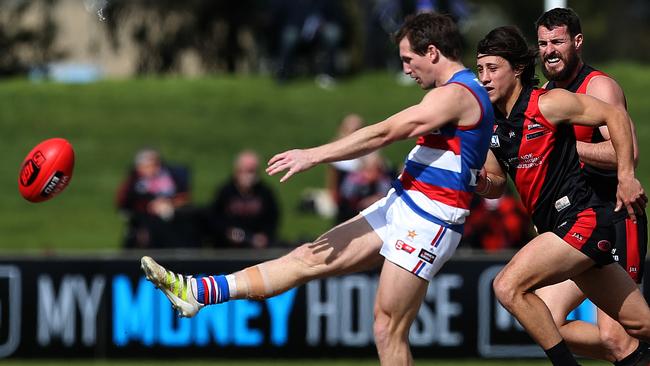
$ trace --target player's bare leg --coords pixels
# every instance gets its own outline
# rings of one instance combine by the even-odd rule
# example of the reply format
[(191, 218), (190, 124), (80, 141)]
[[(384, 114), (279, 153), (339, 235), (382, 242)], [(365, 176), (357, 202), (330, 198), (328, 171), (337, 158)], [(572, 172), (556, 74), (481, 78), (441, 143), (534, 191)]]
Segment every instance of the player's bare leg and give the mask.
[(650, 310), (642, 295), (634, 283), (620, 266), (615, 263), (598, 268), (593, 266), (593, 261), (579, 251), (573, 248), (553, 233), (547, 232), (535, 238), (514, 256), (510, 262), (499, 274), (493, 283), (497, 298), (520, 322), (535, 341), (546, 350), (562, 342), (561, 336), (546, 305), (533, 291), (538, 288), (563, 281), (571, 277), (585, 294), (599, 307), (618, 320), (629, 334), (644, 340), (650, 336)]
[(357, 216), (325, 233), (312, 243), (304, 244), (282, 257), (253, 266), (227, 276), (212, 276), (200, 279), (191, 278), (176, 274), (159, 265), (149, 257), (143, 257), (141, 263), (147, 278), (163, 291), (182, 316), (194, 316), (203, 305), (221, 302), (231, 299), (264, 299), (278, 294), (305, 283), (312, 279), (370, 269), (379, 265), (383, 259), (379, 252), (382, 241), (363, 217)]
[(578, 355), (590, 358), (603, 360), (623, 365), (640, 365), (647, 366), (648, 362), (647, 345), (630, 336), (619, 323), (597, 308), (597, 326), (584, 321), (566, 321), (567, 314), (579, 305), (586, 297), (573, 281), (568, 280), (561, 283), (545, 287), (534, 291), (538, 296), (544, 300), (551, 312), (562, 336), (572, 352)]
[(283, 257), (256, 265), (234, 273), (236, 290), (231, 299), (264, 299), (278, 294), (317, 278), (362, 271), (374, 268), (381, 264), (383, 258), (379, 253), (382, 241), (372, 228), (362, 216), (357, 216), (325, 233), (312, 243), (304, 244)]
[(650, 342), (650, 309), (640, 290), (623, 269), (618, 265), (608, 265), (601, 268), (592, 268), (572, 278), (585, 295), (609, 316), (618, 322), (629, 335), (645, 342)]
[(610, 352), (613, 355), (614, 361), (620, 361), (636, 350), (639, 345), (638, 339), (629, 336), (623, 327), (618, 322), (607, 315), (602, 310), (598, 309), (598, 326), (600, 333), (600, 338), (604, 348)]
[(554, 321), (559, 330), (562, 337), (566, 342), (572, 352), (578, 355), (594, 359), (606, 360), (612, 362), (616, 360), (614, 354), (605, 348), (601, 340), (599, 329), (595, 325), (582, 321), (567, 321), (566, 319), (569, 313), (579, 305), (586, 298), (574, 282), (569, 280), (563, 282), (538, 289), (534, 292), (545, 302), (551, 313)]
[(427, 290), (428, 282), (391, 262), (386, 259), (382, 269), (377, 292), (375, 307), (374, 335), (381, 365), (413, 365), (413, 360), (408, 343), (408, 336), (410, 327), (417, 314)]

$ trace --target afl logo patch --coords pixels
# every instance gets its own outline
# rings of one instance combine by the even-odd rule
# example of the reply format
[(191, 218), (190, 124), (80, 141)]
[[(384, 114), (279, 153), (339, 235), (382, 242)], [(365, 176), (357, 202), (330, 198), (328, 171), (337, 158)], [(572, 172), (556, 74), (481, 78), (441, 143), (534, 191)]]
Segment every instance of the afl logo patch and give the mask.
[(500, 147), (500, 144), (498, 135), (493, 135), (491, 138), (491, 142), (490, 147), (493, 148)]
[(604, 252), (608, 252), (610, 251), (612, 247), (611, 243), (607, 240), (600, 240), (597, 244), (598, 249)]

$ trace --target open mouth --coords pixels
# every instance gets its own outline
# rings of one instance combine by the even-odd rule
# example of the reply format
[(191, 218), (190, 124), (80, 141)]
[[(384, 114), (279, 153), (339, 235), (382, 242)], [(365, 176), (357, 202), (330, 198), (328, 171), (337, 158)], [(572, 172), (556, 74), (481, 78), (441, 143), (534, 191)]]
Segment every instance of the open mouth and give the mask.
[(552, 65), (554, 65), (560, 62), (562, 60), (559, 57), (555, 56), (551, 57), (547, 57), (545, 60), (546, 63)]

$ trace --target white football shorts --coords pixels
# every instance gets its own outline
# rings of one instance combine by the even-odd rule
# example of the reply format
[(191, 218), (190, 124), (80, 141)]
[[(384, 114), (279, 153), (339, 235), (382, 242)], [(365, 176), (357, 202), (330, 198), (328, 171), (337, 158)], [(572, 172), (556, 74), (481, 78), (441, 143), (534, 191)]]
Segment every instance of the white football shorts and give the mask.
[(451, 257), (455, 251), (461, 239), (461, 234), (445, 226), (439, 225), (422, 217), (412, 210), (392, 188), (386, 196), (361, 212), (363, 216), (382, 240), (383, 244), (380, 252), (386, 259), (423, 279), (429, 281)]

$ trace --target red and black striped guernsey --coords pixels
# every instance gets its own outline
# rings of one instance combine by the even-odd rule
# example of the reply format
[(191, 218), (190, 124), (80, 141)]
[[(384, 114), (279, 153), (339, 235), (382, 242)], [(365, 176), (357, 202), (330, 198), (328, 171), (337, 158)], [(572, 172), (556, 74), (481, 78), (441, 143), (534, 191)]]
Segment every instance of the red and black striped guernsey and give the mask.
[(548, 90), (531, 88), (523, 89), (509, 116), (505, 116), (495, 107), (495, 125), (490, 148), (503, 168), (514, 182), (523, 203), (540, 233), (548, 231), (559, 225), (566, 215), (586, 208), (592, 192), (581, 172), (574, 131), (571, 125), (567, 124), (552, 125), (539, 111), (537, 99)]

